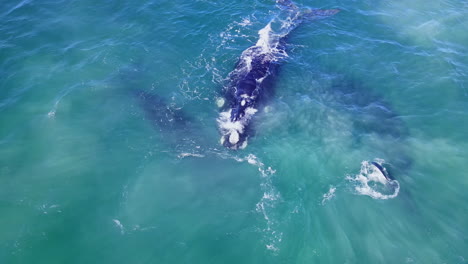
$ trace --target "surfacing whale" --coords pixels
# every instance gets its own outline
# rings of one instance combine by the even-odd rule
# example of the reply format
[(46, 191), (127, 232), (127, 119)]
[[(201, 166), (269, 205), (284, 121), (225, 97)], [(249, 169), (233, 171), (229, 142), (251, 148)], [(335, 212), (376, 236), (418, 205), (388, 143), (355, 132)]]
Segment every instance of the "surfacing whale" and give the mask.
[(338, 13), (339, 9), (318, 10), (320, 9), (310, 9), (300, 10), (292, 1), (278, 0), (277, 2), (281, 10), (280, 14), (269, 22), (266, 26), (259, 31), (259, 38), (256, 44), (243, 51), (235, 68), (229, 75), (230, 83), (225, 89), (225, 98), (219, 102), (219, 106), (224, 108), (217, 119), (221, 136), (221, 144), (232, 149), (241, 149), (247, 147), (247, 140), (249, 136), (249, 128), (251, 119), (258, 110), (258, 106), (271, 92), (271, 80), (275, 73), (281, 61), (288, 56), (285, 50), (285, 40), (288, 35), (304, 21), (324, 18)]

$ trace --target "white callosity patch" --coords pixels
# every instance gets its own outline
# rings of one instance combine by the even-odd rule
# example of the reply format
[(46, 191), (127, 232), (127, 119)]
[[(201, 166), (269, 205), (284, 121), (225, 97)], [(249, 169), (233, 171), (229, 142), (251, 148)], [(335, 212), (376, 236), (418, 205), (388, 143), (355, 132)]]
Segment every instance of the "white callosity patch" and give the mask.
[(274, 46), (278, 44), (278, 42), (274, 43), (276, 42), (271, 41), (272, 31), (271, 26), (271, 22), (270, 22), (263, 28), (258, 32), (260, 37), (256, 44), (256, 46), (261, 47), (263, 52), (266, 53), (270, 53), (273, 49)]
[[(222, 135), (221, 144), (224, 144), (225, 140), (228, 139), (230, 144), (234, 146), (238, 143), (241, 137), (245, 132), (245, 128), (248, 124), (253, 115), (258, 111), (250, 106), (245, 109), (245, 114), (239, 119), (235, 121), (231, 121), (231, 114), (232, 110), (221, 112), (219, 117), (217, 121)], [(241, 147), (246, 143), (243, 141)], [(237, 146), (232, 148), (238, 148)]]
[(229, 142), (232, 144), (237, 144), (239, 141), (239, 133), (237, 131), (233, 130), (230, 133), (229, 138)]
[[(355, 188), (358, 194), (363, 195), (369, 196), (374, 199), (391, 199), (397, 197), (399, 192), (400, 187), (398, 181), (394, 180), (388, 180), (378, 168), (374, 165), (368, 161), (363, 161), (361, 164), (360, 174), (353, 176), (349, 175), (345, 178), (358, 184)], [(391, 189), (392, 192), (388, 194), (384, 193), (378, 188), (380, 184), (380, 187), (387, 187), (387, 189)], [(384, 160), (376, 160), (377, 163), (382, 166)]]
[(194, 157), (201, 158), (205, 157), (205, 155), (196, 153), (185, 153), (185, 152), (180, 154), (179, 153), (178, 158), (182, 159), (183, 158), (190, 157)]

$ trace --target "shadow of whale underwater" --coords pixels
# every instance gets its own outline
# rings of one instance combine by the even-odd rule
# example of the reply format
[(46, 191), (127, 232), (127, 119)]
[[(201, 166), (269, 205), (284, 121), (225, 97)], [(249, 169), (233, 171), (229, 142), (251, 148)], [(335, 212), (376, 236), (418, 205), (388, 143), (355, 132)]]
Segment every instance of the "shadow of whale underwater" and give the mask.
[(209, 136), (210, 132), (204, 125), (190, 115), (181, 107), (177, 107), (169, 103), (167, 99), (148, 91), (137, 89), (133, 89), (131, 92), (133, 96), (138, 102), (140, 107), (143, 111), (145, 120), (149, 121), (158, 132), (162, 141), (173, 149), (179, 149), (187, 151), (198, 151), (211, 147), (212, 136)]

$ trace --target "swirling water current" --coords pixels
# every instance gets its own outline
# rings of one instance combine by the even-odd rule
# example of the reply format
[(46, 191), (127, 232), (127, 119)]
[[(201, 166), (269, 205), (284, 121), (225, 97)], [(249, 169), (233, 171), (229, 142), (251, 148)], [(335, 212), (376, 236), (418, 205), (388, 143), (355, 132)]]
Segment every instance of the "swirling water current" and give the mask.
[[(257, 43), (259, 30), (281, 11), (273, 0), (233, 1), (196, 0), (192, 1), (137, 0), (133, 1), (42, 0), (10, 0), (0, 7), (0, 263), (468, 263), (468, 181), (466, 165), (468, 157), (468, 5), (466, 1), (447, 0), (379, 1), (296, 1), (298, 7), (341, 9), (339, 13), (326, 19), (304, 22), (287, 37), (287, 56), (279, 70), (272, 88), (274, 95), (252, 121), (254, 134), (244, 150), (229, 150), (220, 145), (216, 119), (219, 114), (218, 103), (224, 86), (242, 51)], [(372, 161), (383, 165), (396, 181), (391, 190), (370, 166)]]

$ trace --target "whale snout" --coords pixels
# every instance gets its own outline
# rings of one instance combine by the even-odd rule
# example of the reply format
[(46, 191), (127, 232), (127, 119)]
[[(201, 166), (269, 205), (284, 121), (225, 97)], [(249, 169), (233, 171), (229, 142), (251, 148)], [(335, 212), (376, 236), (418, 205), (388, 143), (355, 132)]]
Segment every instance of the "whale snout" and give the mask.
[(221, 134), (222, 135), (220, 141), (221, 145), (231, 149), (244, 149), (247, 145), (247, 141), (249, 129), (248, 128), (249, 122), (252, 116), (258, 111), (252, 107), (233, 107), (227, 111), (221, 112), (219, 117), (217, 120)]
[(239, 133), (239, 131), (233, 130), (225, 134), (221, 137), (220, 143), (224, 146), (231, 149), (242, 149), (246, 147), (247, 145), (247, 140), (246, 136), (242, 133)]

